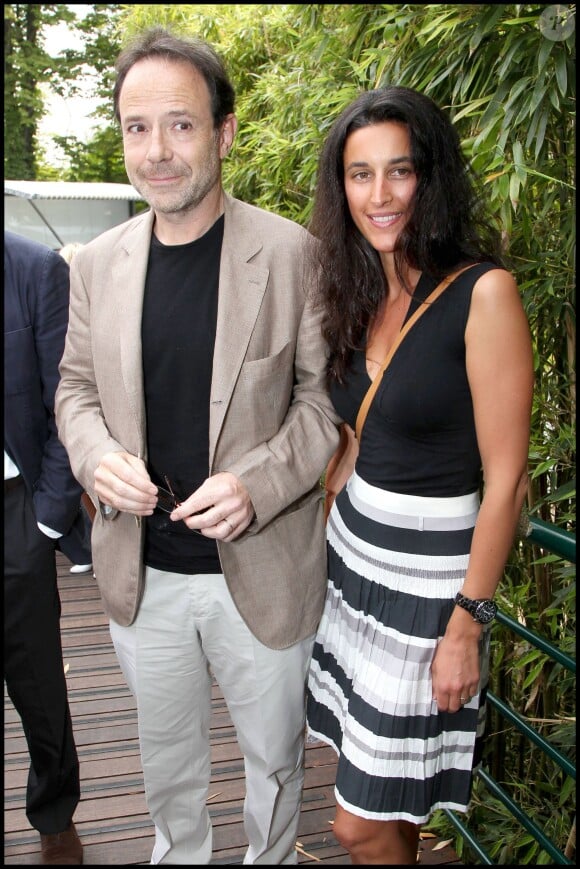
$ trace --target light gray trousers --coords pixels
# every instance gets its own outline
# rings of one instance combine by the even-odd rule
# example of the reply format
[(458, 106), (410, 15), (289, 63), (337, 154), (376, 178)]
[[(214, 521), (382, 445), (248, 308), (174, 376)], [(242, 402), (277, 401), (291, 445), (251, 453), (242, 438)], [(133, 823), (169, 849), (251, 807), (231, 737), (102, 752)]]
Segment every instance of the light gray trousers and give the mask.
[(147, 568), (144, 594), (136, 621), (127, 628), (110, 621), (110, 633), (124, 675), (137, 701), (140, 746), (147, 804), (157, 831), (151, 863), (194, 865), (210, 863), (212, 852), (212, 826), (206, 803), (211, 773), (209, 731), (211, 708), (211, 671), (216, 676), (229, 710), (244, 758), (246, 786), (244, 825), (249, 844), (243, 863), (273, 865), (298, 863), (295, 848), (304, 774), (305, 684), (314, 636), (283, 650), (273, 650), (260, 643), (250, 632), (235, 607), (223, 575), (182, 575)]

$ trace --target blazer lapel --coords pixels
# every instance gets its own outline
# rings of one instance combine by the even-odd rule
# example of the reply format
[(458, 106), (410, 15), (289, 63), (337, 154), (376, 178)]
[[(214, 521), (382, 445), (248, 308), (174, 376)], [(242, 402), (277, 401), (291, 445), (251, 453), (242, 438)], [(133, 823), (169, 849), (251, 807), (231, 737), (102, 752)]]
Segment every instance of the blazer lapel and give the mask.
[(262, 247), (261, 241), (238, 225), (229, 197), (226, 198), (225, 225), (220, 268), (218, 309), (210, 401), (210, 424), (209, 443), (211, 468), (217, 442), (228, 406), (242, 365), (268, 282), (269, 270), (248, 262)]
[(121, 289), (119, 303), (119, 328), (122, 378), (125, 390), (141, 436), (145, 434), (145, 417), (141, 338), (141, 331), (143, 300), (153, 221), (153, 211), (145, 213), (142, 219), (137, 218), (134, 227), (121, 241), (114, 254), (113, 268), (116, 283)]
[[(246, 222), (242, 226), (236, 218), (235, 203), (226, 195), (224, 235), (220, 265), (219, 295), (210, 402), (210, 467), (213, 461), (216, 445), (230, 400), (242, 365), (268, 282), (269, 270), (255, 265), (249, 262), (263, 246)], [(113, 267), (118, 285), (123, 288), (119, 301), (119, 328), (123, 385), (140, 433), (144, 436), (145, 426), (141, 340), (141, 325), (144, 290), (153, 221), (153, 212), (147, 212), (142, 219), (136, 218), (135, 224), (118, 245), (113, 257)]]

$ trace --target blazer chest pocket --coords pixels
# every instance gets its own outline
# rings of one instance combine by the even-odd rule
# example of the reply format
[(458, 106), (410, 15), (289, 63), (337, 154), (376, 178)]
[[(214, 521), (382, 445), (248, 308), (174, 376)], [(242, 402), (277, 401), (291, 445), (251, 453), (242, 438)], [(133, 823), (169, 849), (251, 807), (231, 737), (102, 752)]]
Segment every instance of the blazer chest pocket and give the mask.
[(251, 405), (254, 413), (270, 409), (280, 404), (286, 394), (286, 405), (291, 394), (294, 378), (293, 355), (293, 347), (292, 343), (287, 343), (279, 352), (271, 356), (246, 361), (241, 368), (240, 375), (236, 389), (236, 396), (243, 401), (246, 397)]

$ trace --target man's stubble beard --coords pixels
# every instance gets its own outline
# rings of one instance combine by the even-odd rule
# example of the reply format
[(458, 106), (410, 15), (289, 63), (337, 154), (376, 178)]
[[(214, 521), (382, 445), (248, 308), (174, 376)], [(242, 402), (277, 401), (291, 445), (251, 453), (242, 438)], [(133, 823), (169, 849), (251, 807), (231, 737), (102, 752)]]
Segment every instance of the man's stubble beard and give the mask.
[[(208, 194), (219, 180), (219, 174), (211, 179), (205, 178), (202, 184), (199, 180), (185, 190), (177, 192), (174, 194), (162, 194), (158, 197), (154, 194), (148, 199), (145, 197), (149, 204), (155, 211), (165, 214), (171, 214), (194, 211), (204, 200)], [(144, 195), (144, 191), (140, 191)]]
[[(195, 178), (190, 175), (190, 182), (185, 190), (165, 193), (151, 190), (147, 187), (147, 179), (140, 176), (138, 172), (132, 173), (134, 178), (128, 177), (131, 182), (152, 209), (164, 214), (172, 214), (193, 211), (199, 206), (210, 192), (221, 181), (221, 162), (217, 151), (209, 150), (207, 155), (208, 159)], [(155, 201), (159, 195), (160, 202)]]

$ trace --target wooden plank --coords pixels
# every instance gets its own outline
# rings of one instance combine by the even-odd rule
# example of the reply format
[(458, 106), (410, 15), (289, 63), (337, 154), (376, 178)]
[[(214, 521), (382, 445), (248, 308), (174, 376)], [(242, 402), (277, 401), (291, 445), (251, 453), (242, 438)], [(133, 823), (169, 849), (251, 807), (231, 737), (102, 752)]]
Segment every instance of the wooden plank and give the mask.
[[(71, 711), (81, 769), (81, 800), (75, 814), (75, 822), (84, 847), (84, 865), (149, 865), (154, 838), (153, 827), (145, 801), (138, 741), (136, 705), (121, 672), (110, 640), (108, 624), (92, 574), (70, 575), (65, 557), (59, 555), (59, 585), (62, 603), (61, 629)], [(242, 815), (245, 790), (243, 762), (234, 729), (218, 684), (212, 685), (212, 717), (210, 735), (212, 766), (208, 805), (213, 825), (213, 865), (242, 865), (246, 844)], [(307, 744), (305, 756), (305, 783), (298, 835), (298, 862), (351, 865), (349, 856), (333, 837), (335, 753), (328, 745), (319, 742)], [(29, 760), (21, 723), (5, 691), (4, 773), (5, 777), (4, 840), (4, 865), (32, 865), (40, 863), (39, 836), (27, 821), (23, 808)], [(436, 838), (421, 842), (420, 863), (430, 865), (459, 862), (457, 856), (448, 846), (438, 850)]]

